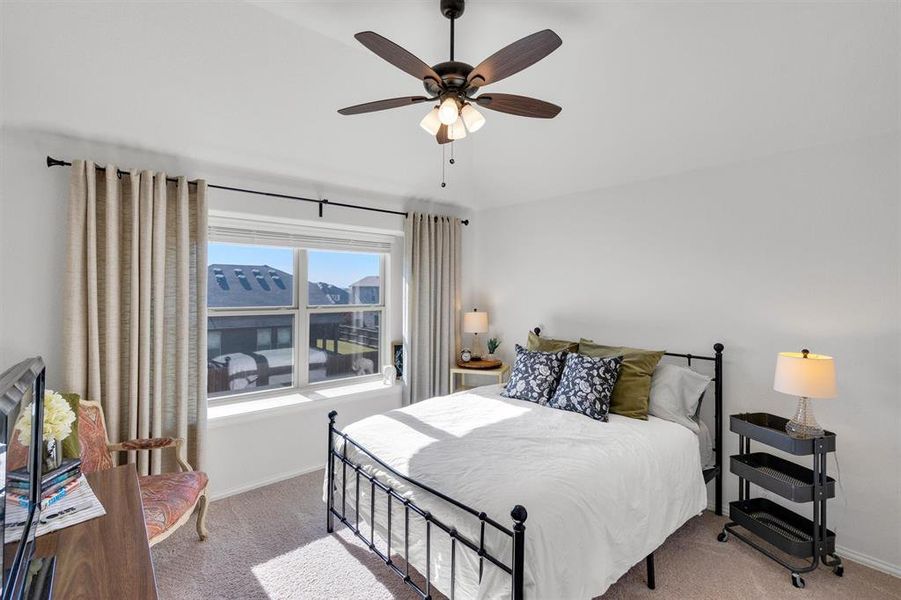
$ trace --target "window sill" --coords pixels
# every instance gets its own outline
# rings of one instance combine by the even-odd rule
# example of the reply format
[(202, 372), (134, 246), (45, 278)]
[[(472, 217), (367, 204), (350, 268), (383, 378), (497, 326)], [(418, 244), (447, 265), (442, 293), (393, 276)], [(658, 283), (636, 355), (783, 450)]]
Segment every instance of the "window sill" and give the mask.
[(324, 404), (335, 404), (364, 398), (375, 395), (394, 394), (400, 395), (402, 387), (400, 382), (393, 385), (386, 385), (380, 379), (321, 388), (295, 391), (283, 394), (269, 395), (255, 399), (209, 406), (207, 410), (208, 427), (213, 428), (226, 425), (236, 421), (242, 421), (295, 411), (320, 407)]

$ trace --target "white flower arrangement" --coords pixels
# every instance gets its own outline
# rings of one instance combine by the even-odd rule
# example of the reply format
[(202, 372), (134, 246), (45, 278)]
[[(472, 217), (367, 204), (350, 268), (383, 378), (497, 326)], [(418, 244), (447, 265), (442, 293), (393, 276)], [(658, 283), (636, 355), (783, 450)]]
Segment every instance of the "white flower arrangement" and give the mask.
[[(72, 433), (72, 425), (76, 417), (68, 402), (57, 392), (47, 389), (44, 396), (43, 435), (45, 441), (51, 439), (62, 441)], [(16, 428), (20, 442), (25, 445), (31, 444), (31, 436), (33, 404), (29, 404), (23, 411), (16, 423)]]

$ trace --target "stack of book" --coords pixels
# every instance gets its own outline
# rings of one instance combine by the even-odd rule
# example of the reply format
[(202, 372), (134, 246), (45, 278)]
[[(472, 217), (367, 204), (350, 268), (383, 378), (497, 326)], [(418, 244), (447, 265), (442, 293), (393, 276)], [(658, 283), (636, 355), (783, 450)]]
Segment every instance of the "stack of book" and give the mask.
[[(42, 478), (41, 510), (36, 535), (40, 536), (53, 531), (104, 515), (105, 511), (81, 471), (81, 461), (77, 459), (66, 459), (59, 468), (45, 474)], [(28, 484), (22, 473), (12, 472), (8, 475), (5, 532), (5, 541), (10, 542), (20, 538), (28, 515)]]
[[(61, 466), (42, 475), (41, 508), (45, 508), (58, 502), (78, 486), (81, 478), (81, 459), (64, 459)], [(29, 485), (28, 474), (26, 470), (22, 469), (10, 472), (8, 483), (8, 493), (10, 500), (17, 502), (22, 507), (28, 507), (29, 493)]]

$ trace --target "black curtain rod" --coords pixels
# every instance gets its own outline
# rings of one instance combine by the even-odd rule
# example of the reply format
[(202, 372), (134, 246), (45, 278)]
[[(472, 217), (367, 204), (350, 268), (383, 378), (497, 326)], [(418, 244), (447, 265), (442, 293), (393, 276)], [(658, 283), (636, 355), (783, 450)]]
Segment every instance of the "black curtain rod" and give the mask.
[[(319, 217), (323, 218), (323, 209), (325, 205), (389, 214), (393, 214), (406, 217), (408, 213), (403, 211), (399, 211), (337, 202), (333, 202), (327, 199), (315, 199), (292, 195), (212, 184), (208, 183), (206, 187), (236, 192), (315, 203), (319, 206)], [(46, 159), (47, 167), (62, 166), (71, 166), (71, 162), (53, 158), (48, 155)], [(95, 164), (95, 169), (106, 172), (106, 168)], [(129, 172), (117, 169), (117, 177)], [(462, 224), (468, 226), (469, 220), (461, 220)], [(168, 181), (177, 182), (176, 178), (168, 177)], [(189, 184), (197, 185), (195, 181), (188, 181)]]

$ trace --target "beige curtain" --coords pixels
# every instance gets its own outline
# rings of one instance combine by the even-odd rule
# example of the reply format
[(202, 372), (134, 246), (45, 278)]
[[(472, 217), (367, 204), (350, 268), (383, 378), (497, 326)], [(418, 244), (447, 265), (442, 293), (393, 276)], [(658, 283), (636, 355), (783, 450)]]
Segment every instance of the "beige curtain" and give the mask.
[[(119, 177), (115, 166), (108, 165), (105, 171), (97, 170), (91, 161), (73, 161), (70, 178), (68, 224), (68, 263), (66, 279), (63, 342), (65, 389), (103, 404), (110, 441), (155, 437), (180, 437), (187, 440), (186, 458), (197, 468), (203, 467), (206, 420), (206, 278), (207, 227), (206, 182), (188, 183), (184, 176), (169, 182), (165, 173), (132, 171)], [(172, 451), (153, 450), (148, 461), (147, 452), (129, 453), (128, 462), (137, 461), (140, 475), (172, 469)]]
[(415, 213), (409, 213), (405, 223), (405, 318), (406, 382), (404, 399), (407, 404), (449, 393), (450, 385), (449, 368), (454, 364), (459, 348), (460, 331), (461, 225), (460, 219)]

